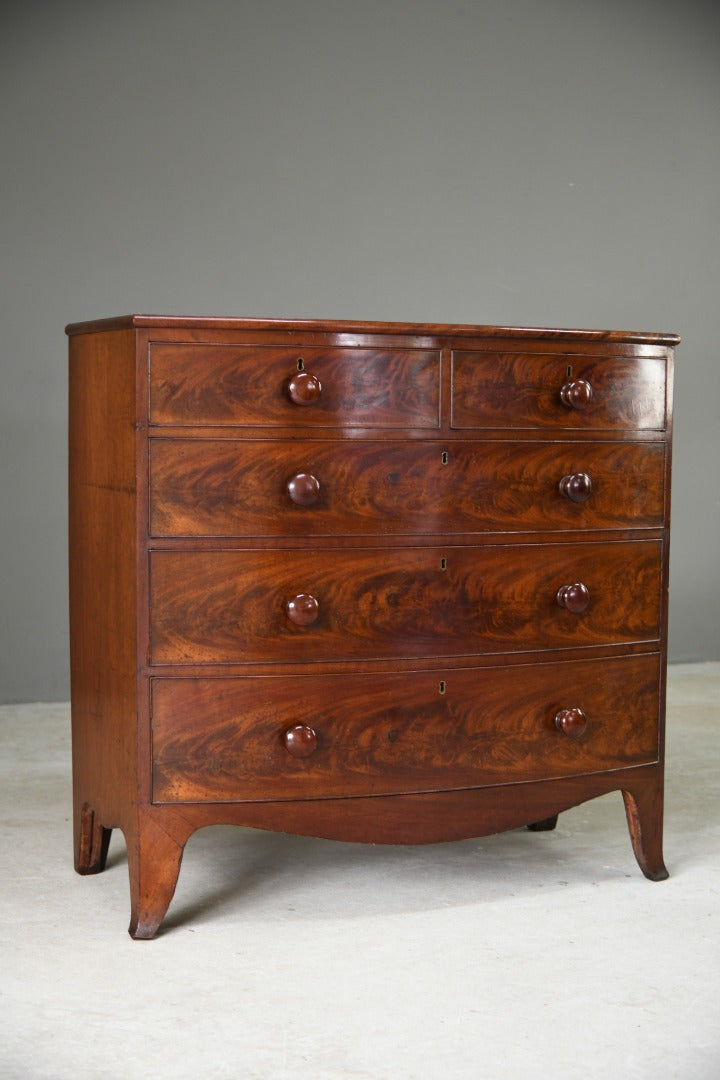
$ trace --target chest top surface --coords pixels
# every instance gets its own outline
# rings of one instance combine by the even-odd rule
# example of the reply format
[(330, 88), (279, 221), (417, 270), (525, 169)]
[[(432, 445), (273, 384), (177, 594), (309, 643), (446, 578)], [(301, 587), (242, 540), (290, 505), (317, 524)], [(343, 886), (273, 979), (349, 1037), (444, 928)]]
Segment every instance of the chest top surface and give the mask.
[(169, 330), (192, 329), (200, 330), (301, 331), (332, 333), (408, 334), (429, 336), (474, 337), (504, 337), (533, 340), (556, 338), (566, 341), (598, 341), (658, 344), (673, 346), (679, 343), (680, 337), (674, 333), (484, 325), (413, 322), (233, 317), (175, 316), (143, 314), (133, 314), (72, 323), (65, 328), (68, 335), (107, 331), (115, 329), (165, 329)]

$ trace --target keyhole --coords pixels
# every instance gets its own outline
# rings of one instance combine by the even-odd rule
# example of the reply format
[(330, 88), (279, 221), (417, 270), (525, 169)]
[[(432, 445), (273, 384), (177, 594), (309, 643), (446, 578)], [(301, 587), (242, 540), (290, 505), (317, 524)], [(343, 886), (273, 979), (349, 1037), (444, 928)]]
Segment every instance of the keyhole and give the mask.
[(443, 696), (446, 692), (446, 683), (443, 679), (439, 683), (439, 693)]
[(447, 569), (447, 559), (446, 557), (442, 557), (440, 561), (440, 567), (441, 571), (446, 571)]
[(449, 460), (449, 456), (447, 451), (443, 451), (441, 455), (441, 459), (442, 465), (447, 465)]
[(304, 371), (304, 359), (301, 357), (297, 359), (297, 370), (300, 371)]
[(566, 373), (566, 378), (570, 379), (572, 376), (572, 365), (568, 364), (567, 366)]

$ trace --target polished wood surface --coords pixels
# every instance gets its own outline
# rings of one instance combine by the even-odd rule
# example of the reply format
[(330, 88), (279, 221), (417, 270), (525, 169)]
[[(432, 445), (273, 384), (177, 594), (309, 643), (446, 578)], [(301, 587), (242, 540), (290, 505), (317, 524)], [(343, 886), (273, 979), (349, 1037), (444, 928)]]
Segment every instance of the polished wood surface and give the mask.
[(268, 332), (274, 336), (319, 334), (346, 337), (350, 334), (373, 335), (399, 335), (417, 337), (468, 337), (485, 339), (506, 338), (513, 340), (556, 340), (565, 344), (596, 342), (636, 345), (645, 343), (661, 346), (676, 346), (681, 340), (675, 333), (563, 328), (498, 326), (490, 325), (337, 320), (234, 317), (175, 316), (152, 314), (134, 314), (68, 324), (65, 331), (69, 335), (103, 333), (116, 329), (160, 329), (167, 332), (166, 337), (178, 332), (186, 340), (188, 336), (200, 332), (228, 331), (238, 334)]
[[(554, 718), (554, 724), (558, 731), (567, 736), (573, 740), (579, 740), (584, 736), (588, 725), (587, 715), (583, 710), (577, 707), (560, 709)], [(626, 709), (634, 708), (634, 702), (631, 706), (629, 700), (625, 706)]]
[[(452, 426), (458, 428), (517, 428), (551, 427), (556, 430), (575, 428), (584, 431), (606, 429), (615, 431), (653, 429), (662, 430), (665, 425), (665, 395), (666, 367), (663, 359), (571, 357), (565, 354), (555, 355), (456, 351), (452, 360), (453, 386)], [(590, 395), (578, 386), (577, 380), (592, 388)], [(581, 396), (586, 399), (579, 409)]]
[(635, 857), (647, 878), (663, 879), (662, 833), (672, 370), (675, 335), (459, 325), (130, 316), (70, 326), (70, 537), (75, 865), (85, 875), (103, 870), (112, 829), (122, 829), (128, 848), (132, 937), (153, 937), (172, 899), (185, 845), (193, 830), (216, 822), (371, 843), (434, 843), (520, 827), (551, 828), (560, 812), (598, 795), (621, 790)]
[(304, 406), (313, 404), (319, 401), (322, 393), (322, 384), (318, 376), (301, 369), (304, 361), (301, 356), (296, 362), (298, 369), (298, 373), (293, 375), (286, 383), (287, 395), (294, 404)]
[[(435, 534), (441, 521), (443, 534), (529, 530), (541, 532), (564, 530), (651, 528), (663, 524), (665, 451), (664, 443), (421, 442), (412, 444), (374, 440), (341, 441), (160, 439), (150, 439), (150, 525), (153, 536), (313, 536)], [(593, 479), (582, 510), (559, 490), (564, 476), (585, 470)]]
[(150, 422), (155, 425), (186, 424), (254, 425), (276, 427), (289, 424), (301, 427), (341, 427), (358, 424), (380, 427), (438, 428), (440, 360), (439, 352), (424, 350), (372, 350), (355, 347), (334, 348), (271, 346), (177, 345), (153, 344), (150, 349)]
[(136, 650), (136, 540), (135, 411), (134, 335), (128, 332), (72, 337), (69, 362), (69, 568), (71, 693), (74, 802), (75, 864), (79, 873), (94, 873), (104, 868), (110, 827), (128, 823), (128, 793), (137, 790), (138, 774), (134, 720), (138, 691)]
[[(561, 681), (554, 664), (475, 670), (471, 668), (383, 675), (309, 675), (220, 679), (153, 679), (153, 794), (156, 802), (226, 801), (321, 798), (445, 790), (587, 773), (654, 762), (658, 756), (659, 659), (656, 654), (608, 661), (585, 661), (563, 665)], [(285, 749), (286, 732), (312, 731), (312, 758), (299, 762)], [(562, 704), (569, 717), (561, 727), (556, 720)], [(579, 732), (580, 717), (586, 718), (584, 732)]]
[[(317, 478), (310, 473), (300, 472), (291, 477), (285, 485), (285, 491), (292, 502), (299, 506), (307, 506), (314, 505), (320, 496), (321, 486)], [(156, 514), (158, 509), (156, 501), (154, 499), (151, 513)], [(248, 495), (252, 495), (250, 490), (245, 495), (245, 505), (247, 505)], [(192, 513), (188, 518), (192, 527), (193, 520)], [(185, 477), (180, 476), (181, 486)]]
[[(474, 655), (479, 653), (605, 645), (659, 639), (661, 607), (661, 542), (638, 541), (609, 544), (546, 544), (527, 549), (519, 566), (511, 546), (385, 549), (380, 559), (375, 549), (332, 552), (305, 551), (154, 551), (151, 560), (151, 658), (154, 663), (203, 663), (300, 662)], [(581, 615), (559, 608), (556, 592), (569, 579), (584, 582), (593, 600)], [(288, 617), (287, 605), (300, 595), (312, 598), (313, 617), (304, 622)]]
[(133, 832), (127, 834), (131, 905), (130, 936), (148, 940), (156, 935), (174, 894), (185, 843), (194, 830), (218, 822), (353, 842), (381, 844), (420, 844), (445, 842), (490, 834), (552, 819), (559, 813), (587, 800), (619, 790), (623, 795), (633, 849), (643, 874), (654, 882), (667, 878), (662, 851), (663, 792), (662, 771), (655, 765), (582, 776), (492, 787), (383, 797), (212, 804), (193, 803), (174, 806), (142, 806), (138, 813), (137, 839)]
[(577, 472), (562, 477), (559, 483), (558, 488), (560, 494), (571, 502), (576, 503), (584, 503), (590, 499), (594, 492), (596, 486), (593, 482), (593, 478), (586, 472)]
[(574, 614), (581, 614), (586, 610), (590, 602), (590, 592), (587, 586), (582, 582), (575, 582), (575, 583), (561, 586), (556, 595), (557, 600), (559, 605)]
[(285, 750), (295, 758), (306, 759), (316, 752), (318, 745), (318, 739), (316, 731), (307, 724), (294, 724), (283, 732), (282, 741)]
[[(563, 404), (568, 407), (583, 411), (589, 408), (592, 402), (593, 394), (593, 388), (591, 383), (584, 379), (572, 379), (564, 383), (560, 390), (560, 398)], [(571, 372), (572, 370), (572, 365), (568, 365)]]

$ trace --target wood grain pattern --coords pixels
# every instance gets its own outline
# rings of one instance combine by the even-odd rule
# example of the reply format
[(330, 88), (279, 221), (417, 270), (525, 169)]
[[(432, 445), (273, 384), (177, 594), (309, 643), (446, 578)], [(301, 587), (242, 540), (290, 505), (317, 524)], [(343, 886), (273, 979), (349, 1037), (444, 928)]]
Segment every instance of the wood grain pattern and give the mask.
[[(662, 829), (672, 372), (676, 335), (460, 325), (129, 316), (70, 326), (70, 563), (75, 862), (81, 874), (103, 870), (111, 829), (122, 828), (127, 843), (133, 937), (153, 937), (172, 899), (185, 843), (195, 828), (221, 822), (371, 843), (430, 843), (476, 836), (538, 822), (607, 791), (622, 790), (634, 852), (646, 877), (663, 879)], [(581, 504), (558, 494), (561, 477), (587, 475)]]
[[(150, 348), (150, 422), (155, 425), (180, 424), (255, 425), (275, 427), (289, 424), (300, 428), (361, 426), (437, 428), (439, 421), (439, 387), (440, 357), (437, 351), (272, 346), (182, 345), (153, 344)], [(300, 360), (306, 372), (318, 377), (322, 388), (315, 401), (300, 407), (292, 401), (288, 392), (289, 381), (297, 374)]]
[[(150, 439), (150, 497), (151, 529), (153, 536), (297, 536), (441, 534), (530, 530), (539, 531), (658, 527), (663, 522), (663, 507), (664, 443), (576, 443), (420, 442), (412, 443), (356, 440), (349, 442), (175, 439)], [(592, 476), (593, 496), (581, 507), (560, 496), (558, 484), (563, 476), (580, 470)], [(296, 505), (286, 487), (296, 474), (309, 474), (318, 481), (318, 493), (309, 506)]]
[(636, 788), (630, 784), (623, 791), (628, 827), (635, 856), (642, 871), (649, 880), (660, 881), (667, 879), (669, 875), (663, 859), (663, 831), (664, 787), (662, 783)]
[(266, 332), (279, 337), (291, 335), (295, 337), (316, 334), (346, 337), (351, 334), (372, 335), (399, 335), (416, 337), (471, 337), (479, 339), (513, 338), (544, 341), (556, 339), (564, 344), (592, 342), (643, 344), (672, 347), (680, 342), (680, 337), (675, 333), (587, 329), (431, 323), (421, 323), (316, 319), (299, 319), (235, 317), (173, 316), (152, 314), (134, 314), (68, 324), (65, 329), (68, 335), (103, 333), (116, 329), (161, 329), (189, 336), (201, 333), (227, 332), (224, 337), (237, 340), (237, 336)]
[[(174, 893), (185, 843), (194, 830), (220, 822), (234, 825), (270, 829), (338, 840), (380, 844), (420, 844), (444, 842), (488, 835), (554, 816), (587, 800), (619, 790), (623, 793), (635, 853), (642, 871), (650, 880), (658, 881), (668, 877), (662, 856), (663, 808), (663, 768), (653, 765), (539, 781), (418, 794), (332, 799), (280, 800), (270, 802), (190, 803), (143, 806), (137, 816), (137, 835), (130, 833), (128, 841), (131, 905), (130, 935), (137, 939), (151, 939), (159, 928)], [(538, 865), (542, 865), (543, 855), (538, 851)]]
[[(365, 549), (342, 552), (236, 550), (232, 551), (154, 551), (151, 561), (152, 655), (153, 663), (260, 662), (306, 663), (315, 660), (385, 659), (459, 655), (657, 640), (659, 635), (661, 544), (657, 540), (608, 544), (562, 544), (525, 547), (521, 563), (508, 545), (478, 549), (459, 547), (393, 549), (381, 553)], [(286, 617), (285, 602), (298, 593), (310, 593), (320, 605), (317, 621), (310, 627), (297, 627)], [(581, 616), (559, 607), (556, 594), (562, 585), (581, 581), (590, 589), (591, 603)]]
[(136, 715), (137, 692), (136, 611), (135, 337), (128, 331), (72, 338), (69, 359), (69, 594), (75, 866), (83, 874), (102, 870), (111, 828), (128, 824), (133, 809), (127, 792), (134, 792), (138, 781)]
[(477, 837), (527, 825), (604, 794), (622, 790), (647, 795), (638, 801), (639, 816), (644, 818), (642, 832), (647, 835), (650, 824), (658, 825), (662, 837), (662, 816), (657, 817), (657, 793), (663, 789), (663, 770), (659, 763), (574, 776), (465, 789), (384, 796), (211, 803), (156, 804), (146, 807), (146, 814), (176, 832), (177, 817), (189, 832), (213, 823), (234, 824), (352, 842), (387, 844), (426, 844)]
[(149, 939), (154, 936), (171, 902), (176, 886), (185, 844), (192, 831), (192, 825), (179, 814), (167, 808), (165, 813), (159, 814), (151, 807), (142, 804), (135, 815), (132, 827), (126, 832), (126, 840), (130, 886), (131, 914), (129, 932), (134, 939)]
[[(657, 761), (659, 662), (657, 654), (601, 662), (593, 661), (565, 664), (560, 684), (554, 664), (526, 668), (468, 669), (388, 675), (255, 677), (231, 679), (153, 679), (153, 722), (154, 802), (298, 799), (404, 793), (526, 781), (633, 766)], [(554, 717), (560, 706), (582, 706), (589, 724), (581, 739), (571, 739), (555, 730)], [(318, 743), (310, 757), (299, 759), (287, 753), (283, 733), (297, 724), (312, 728)], [(442, 677), (445, 692), (439, 693), (438, 674)]]
[[(579, 357), (563, 354), (504, 353), (455, 351), (452, 360), (452, 426), (459, 429), (532, 428), (574, 429), (580, 431), (665, 429), (665, 409), (666, 362), (662, 358)], [(571, 373), (573, 379), (586, 381), (592, 388), (592, 398), (584, 409), (577, 410), (564, 405), (560, 394)]]

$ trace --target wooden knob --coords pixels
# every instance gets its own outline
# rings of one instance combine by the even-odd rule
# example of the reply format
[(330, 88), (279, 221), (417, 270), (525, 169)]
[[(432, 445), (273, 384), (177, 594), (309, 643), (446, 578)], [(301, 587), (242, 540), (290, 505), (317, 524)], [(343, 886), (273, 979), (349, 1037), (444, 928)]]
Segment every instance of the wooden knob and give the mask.
[(589, 590), (585, 584), (579, 582), (573, 584), (561, 586), (558, 590), (557, 595), (557, 601), (559, 605), (574, 614), (580, 614), (587, 608), (590, 598)]
[(320, 489), (320, 483), (311, 473), (298, 473), (289, 480), (286, 486), (287, 494), (294, 503), (300, 506), (309, 506), (315, 503), (319, 497)]
[(593, 488), (592, 481), (589, 475), (583, 472), (579, 472), (564, 476), (559, 483), (559, 491), (563, 496), (576, 503), (581, 503), (587, 500), (592, 493)]
[(566, 382), (562, 387), (560, 393), (561, 402), (567, 407), (581, 411), (587, 408), (592, 400), (593, 392), (591, 384), (585, 380), (580, 379)]
[(287, 385), (287, 393), (294, 404), (303, 406), (310, 405), (317, 401), (320, 396), (322, 389), (321, 381), (314, 375), (308, 372), (300, 371), (291, 377)]
[(557, 730), (569, 737), (575, 739), (579, 739), (585, 732), (587, 725), (587, 717), (581, 709), (575, 707), (560, 710), (554, 717), (554, 722)]
[(309, 725), (299, 724), (287, 729), (283, 735), (283, 740), (286, 750), (293, 756), (297, 758), (306, 758), (312, 755), (317, 747), (317, 734)]
[(317, 620), (319, 612), (319, 606), (318, 602), (312, 595), (300, 593), (285, 602), (285, 610), (288, 618), (295, 624), (299, 626), (307, 626), (312, 624)]

